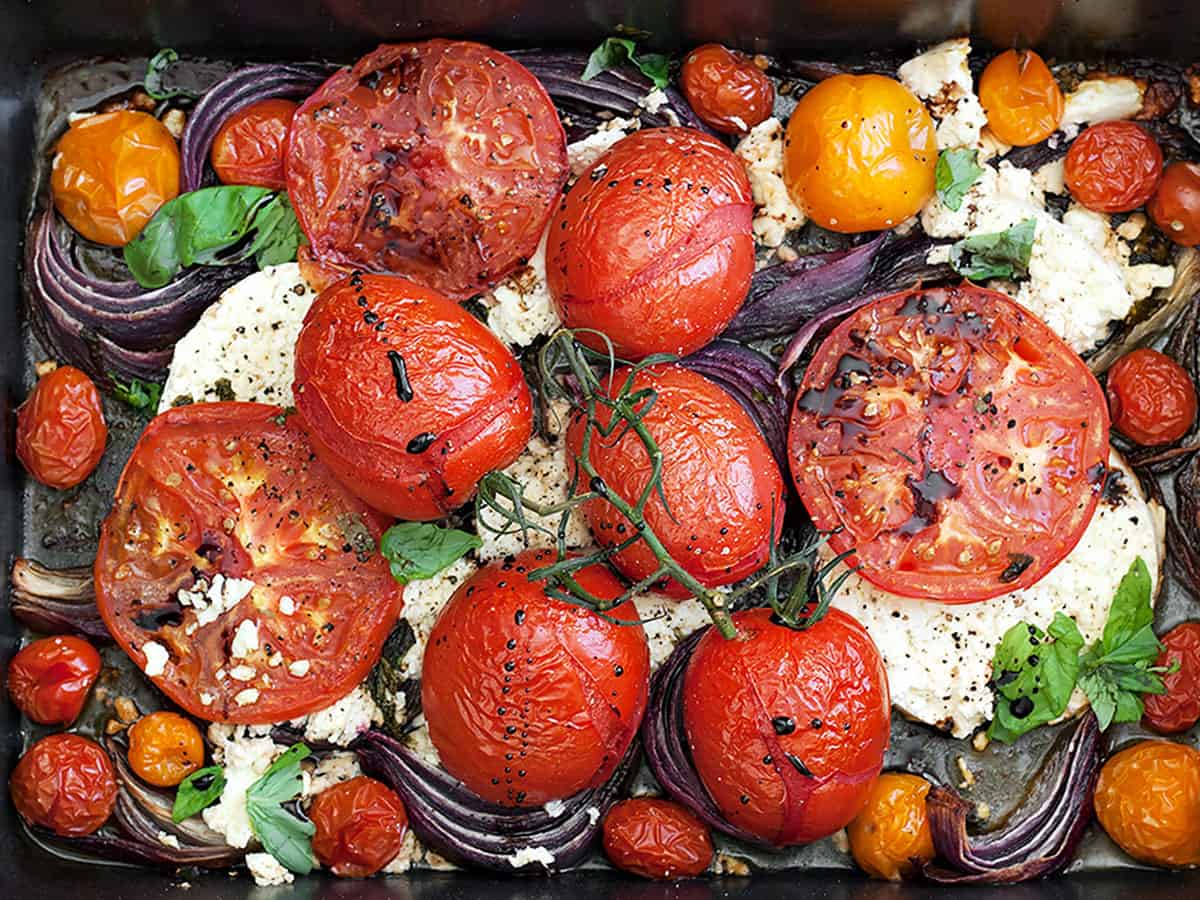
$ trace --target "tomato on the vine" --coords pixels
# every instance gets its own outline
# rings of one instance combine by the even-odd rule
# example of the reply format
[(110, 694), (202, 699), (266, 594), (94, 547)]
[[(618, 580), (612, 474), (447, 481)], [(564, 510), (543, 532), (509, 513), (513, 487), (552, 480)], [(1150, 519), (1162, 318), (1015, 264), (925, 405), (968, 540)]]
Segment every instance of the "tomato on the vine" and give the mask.
[(129, 746), (128, 757), (131, 768), (142, 780), (159, 787), (174, 787), (189, 775), (203, 766), (205, 754), (204, 741), (199, 729), (190, 719), (171, 711), (156, 711), (138, 719), (128, 731)]
[(95, 469), (104, 453), (108, 434), (99, 392), (91, 379), (79, 369), (69, 366), (59, 366), (39, 379), (33, 390), (17, 412), (16, 447), (17, 456), (31, 476), (45, 485), (59, 489), (67, 489), (84, 481)]
[(116, 806), (117, 786), (113, 765), (106, 751), (93, 741), (73, 733), (57, 733), (43, 738), (31, 746), (20, 759), (13, 770), (10, 782), (10, 792), (17, 811), (27, 822), (46, 828), (61, 836), (80, 836), (93, 833), (107, 821)]
[(979, 82), (979, 97), (991, 130), (1001, 141), (1016, 146), (1028, 146), (1046, 139), (1056, 130), (1063, 116), (1066, 101), (1053, 75), (1040, 56), (1035, 51), (1010, 49), (996, 56), (984, 70)]
[(299, 104), (283, 98), (271, 98), (256, 102), (235, 112), (227, 118), (213, 138), (210, 159), (219, 180), (224, 184), (261, 186), (279, 191), (285, 187), (284, 152), (289, 126)]
[(1152, 219), (1167, 237), (1181, 246), (1191, 246), (1200, 245), (1200, 162), (1172, 162), (1166, 169), (1156, 192), (1147, 209)]
[(1168, 668), (1177, 661), (1179, 668), (1162, 676), (1166, 692), (1160, 695), (1148, 694), (1144, 696), (1144, 723), (1159, 733), (1170, 734), (1187, 731), (1200, 721), (1200, 622), (1185, 622), (1175, 627), (1160, 638), (1164, 648), (1157, 661), (1156, 666)]
[(43, 725), (56, 724), (68, 725), (77, 718), (101, 669), (101, 659), (97, 652), (87, 641), (77, 637), (61, 635), (39, 639), (22, 648), (10, 661), (7, 673), (7, 686), (14, 703), (31, 720)]
[(694, 49), (685, 56), (680, 73), (680, 85), (689, 104), (698, 117), (707, 125), (717, 131), (729, 134), (744, 133), (766, 119), (772, 112), (775, 94), (773, 83), (753, 60), (720, 44), (710, 43)]
[(893, 881), (916, 874), (916, 863), (932, 861), (935, 853), (925, 802), (932, 785), (920, 776), (902, 773), (883, 773), (872, 787), (865, 808), (846, 829), (853, 859), (870, 877)]
[(1173, 443), (1190, 430), (1197, 417), (1197, 391), (1190, 375), (1178, 362), (1160, 351), (1148, 348), (1139, 348), (1118, 359), (1107, 373), (1107, 392), (1113, 427), (1128, 438), (1146, 447)]
[(636, 797), (621, 801), (610, 810), (603, 823), (602, 838), (605, 855), (618, 868), (650, 879), (673, 879), (695, 877), (705, 872), (711, 862), (714, 851), (708, 828), (688, 809), (673, 801), (647, 797)]
[(1109, 121), (1090, 126), (1072, 142), (1064, 162), (1064, 179), (1072, 197), (1088, 209), (1106, 213), (1127, 212), (1142, 206), (1153, 196), (1162, 177), (1163, 155), (1157, 142), (1141, 125), (1126, 121)]
[(358, 776), (320, 792), (307, 812), (316, 829), (312, 844), (314, 854), (320, 863), (341, 877), (369, 877), (391, 862), (400, 853), (408, 828), (408, 820), (403, 802), (393, 791), (381, 782), (365, 776)]

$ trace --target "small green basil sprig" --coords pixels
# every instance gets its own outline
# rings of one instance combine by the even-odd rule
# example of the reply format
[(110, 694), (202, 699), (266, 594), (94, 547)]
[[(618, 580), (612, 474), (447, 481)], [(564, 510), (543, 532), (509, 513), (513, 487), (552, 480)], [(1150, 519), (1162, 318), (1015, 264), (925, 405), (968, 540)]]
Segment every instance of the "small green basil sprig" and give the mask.
[(666, 55), (651, 53), (637, 53), (635, 42), (629, 38), (608, 37), (590, 55), (585, 69), (582, 75), (582, 81), (588, 81), (606, 71), (616, 68), (626, 63), (631, 63), (644, 75), (652, 81), (657, 89), (664, 89), (669, 83), (669, 59)]

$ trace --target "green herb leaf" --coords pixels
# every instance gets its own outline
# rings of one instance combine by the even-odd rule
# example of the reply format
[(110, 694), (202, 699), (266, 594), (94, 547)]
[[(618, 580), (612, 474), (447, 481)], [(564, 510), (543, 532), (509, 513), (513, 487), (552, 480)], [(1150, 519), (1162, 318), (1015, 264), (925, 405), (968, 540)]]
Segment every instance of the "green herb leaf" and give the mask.
[(1153, 622), (1152, 593), (1152, 583), (1149, 571), (1144, 561), (1139, 556), (1121, 581), (1115, 594), (1103, 634), (1102, 641), (1106, 655), (1116, 650)]
[(984, 170), (977, 163), (978, 151), (971, 149), (949, 149), (943, 151), (939, 156), (935, 171), (936, 189), (944, 205), (954, 211), (958, 211), (967, 192), (976, 182)]
[(1036, 219), (1027, 219), (1003, 232), (971, 236), (960, 240), (951, 246), (950, 264), (960, 275), (975, 280), (984, 280), (997, 277), (1008, 278), (1027, 273), (1036, 231)]
[(161, 397), (162, 385), (155, 382), (144, 382), (134, 377), (127, 386), (114, 379), (111, 379), (113, 392), (117, 397), (134, 409), (149, 409), (153, 411), (157, 410)]
[(669, 60), (665, 55), (649, 53), (637, 55), (635, 42), (627, 38), (608, 37), (590, 55), (581, 79), (587, 81), (604, 72), (622, 65), (627, 62), (636, 66), (644, 75), (652, 80), (656, 88), (663, 89), (669, 84)]
[[(226, 780), (223, 768), (219, 766), (210, 766), (196, 771), (188, 776), (179, 784), (172, 810), (172, 820), (177, 823), (195, 815), (218, 800), (226, 784)], [(196, 781), (211, 779), (207, 787), (202, 789), (196, 787)]]
[(188, 89), (176, 87), (167, 88), (164, 83), (164, 76), (167, 70), (180, 58), (175, 49), (165, 48), (156, 53), (149, 61), (143, 84), (144, 91), (154, 100), (165, 100), (177, 97), (185, 97), (191, 99), (197, 99), (201, 94)]
[(246, 797), (246, 808), (253, 832), (265, 849), (286, 868), (297, 874), (308, 874), (316, 864), (310, 842), (316, 828), (311, 821), (296, 817), (281, 805), (297, 798), (302, 789), (301, 761), (311, 754), (304, 743), (297, 743), (273, 762), (264, 775), (249, 787)]
[(429, 523), (403, 522), (392, 526), (383, 535), (380, 544), (380, 551), (389, 562), (392, 575), (401, 584), (432, 577), (472, 550), (481, 546), (482, 542), (478, 535)]
[(1057, 612), (1047, 631), (1026, 623), (1019, 623), (1008, 630), (998, 646), (993, 662), (993, 684), (998, 696), (989, 736), (1008, 743), (1032, 729), (1056, 719), (1065, 712), (1075, 685), (1080, 666), (1079, 653), (1084, 643), (1075, 621)]

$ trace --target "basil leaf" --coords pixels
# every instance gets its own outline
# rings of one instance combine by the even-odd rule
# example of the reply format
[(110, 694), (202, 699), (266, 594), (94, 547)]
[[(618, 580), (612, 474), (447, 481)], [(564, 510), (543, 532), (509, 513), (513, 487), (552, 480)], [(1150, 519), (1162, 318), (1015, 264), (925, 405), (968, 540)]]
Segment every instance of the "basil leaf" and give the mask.
[(149, 61), (143, 83), (144, 90), (150, 97), (156, 100), (164, 100), (180, 97), (195, 99), (199, 98), (200, 94), (185, 88), (169, 88), (164, 86), (164, 76), (167, 70), (180, 58), (175, 49), (165, 48), (156, 53)]
[(128, 385), (123, 385), (113, 377), (111, 380), (113, 393), (132, 408), (156, 410), (161, 399), (162, 385), (155, 382), (144, 382), (137, 378), (132, 378)]
[(950, 264), (957, 272), (965, 277), (980, 281), (996, 277), (1009, 278), (1027, 273), (1036, 231), (1036, 219), (1027, 219), (1003, 232), (971, 236), (960, 240), (951, 246)]
[(949, 149), (942, 152), (939, 156), (935, 170), (936, 189), (944, 205), (951, 210), (958, 211), (967, 192), (976, 182), (984, 170), (977, 163), (978, 151), (970, 149)]
[(1118, 693), (1117, 688), (1095, 672), (1083, 674), (1079, 680), (1079, 685), (1088, 698), (1092, 710), (1096, 716), (1101, 731), (1106, 730), (1112, 722), (1116, 713)]
[(1054, 720), (1065, 712), (1076, 683), (1080, 664), (1079, 654), (1084, 642), (1075, 622), (1061, 613), (1057, 613), (1046, 631), (1027, 623), (1020, 623), (1007, 630), (998, 647), (993, 662), (993, 688), (998, 696), (989, 737), (1008, 743), (1034, 728)]
[(261, 777), (250, 786), (247, 792), (247, 803), (280, 804), (294, 799), (302, 790), (302, 782), (300, 762), (311, 754), (305, 743), (298, 742), (276, 759)]
[[(223, 768), (219, 766), (210, 766), (196, 771), (185, 778), (178, 786), (172, 810), (172, 820), (178, 823), (200, 812), (218, 800), (226, 784), (226, 780)], [(196, 781), (208, 780), (208, 787), (200, 788), (196, 786)]]
[(413, 580), (431, 578), (473, 549), (481, 546), (482, 542), (477, 535), (455, 529), (442, 527), (431, 523), (403, 522), (392, 526), (383, 535), (380, 544), (380, 552), (389, 562), (392, 575), (401, 585)]
[(315, 865), (310, 838), (316, 832), (313, 823), (291, 813), (281, 805), (296, 799), (302, 791), (303, 783), (300, 762), (311, 754), (305, 743), (297, 743), (275, 760), (262, 776), (249, 787), (246, 796), (246, 808), (253, 832), (265, 849), (285, 867), (298, 874), (308, 874)]
[(1150, 575), (1144, 560), (1139, 556), (1122, 579), (1114, 596), (1103, 634), (1102, 643), (1106, 655), (1110, 654), (1153, 622), (1153, 610), (1151, 602), (1152, 588)]
[(665, 55), (652, 53), (637, 55), (635, 42), (627, 38), (608, 37), (604, 40), (590, 55), (582, 77), (582, 81), (588, 81), (605, 71), (616, 68), (627, 62), (633, 64), (661, 90), (669, 84), (669, 60)]

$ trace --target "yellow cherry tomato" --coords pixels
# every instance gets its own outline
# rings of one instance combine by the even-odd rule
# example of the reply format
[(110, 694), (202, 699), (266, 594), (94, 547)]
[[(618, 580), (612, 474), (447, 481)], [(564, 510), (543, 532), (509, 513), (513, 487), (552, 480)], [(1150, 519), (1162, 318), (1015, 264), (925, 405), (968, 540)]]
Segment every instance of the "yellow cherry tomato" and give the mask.
[(913, 860), (931, 861), (935, 854), (931, 831), (926, 812), (926, 797), (931, 788), (930, 783), (919, 776), (900, 773), (883, 773), (873, 787), (863, 810), (847, 829), (851, 852), (857, 864), (874, 879), (897, 880), (917, 873)]
[(203, 766), (205, 753), (203, 738), (197, 726), (189, 719), (174, 712), (158, 711), (140, 718), (129, 730), (128, 760), (135, 773), (147, 783), (161, 787), (171, 787), (179, 784), (186, 777)]
[(1046, 139), (1057, 129), (1064, 113), (1064, 97), (1053, 75), (1040, 56), (1032, 51), (1008, 50), (993, 59), (984, 70), (980, 81), (979, 96), (991, 130), (1001, 141), (1016, 146), (1028, 146)]

